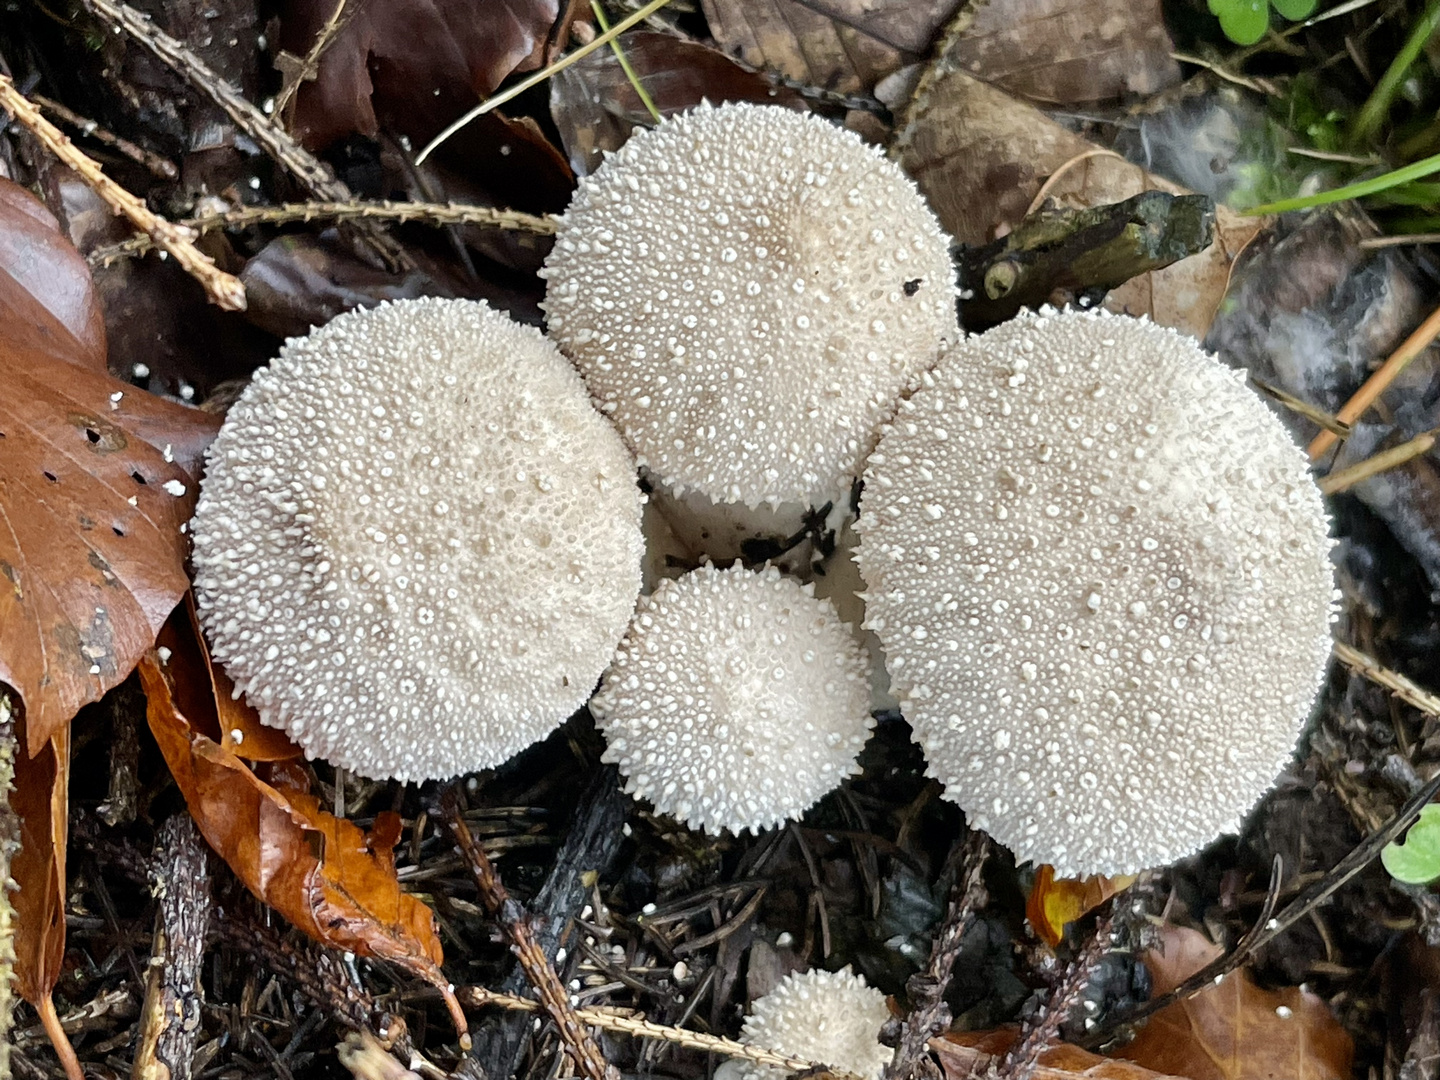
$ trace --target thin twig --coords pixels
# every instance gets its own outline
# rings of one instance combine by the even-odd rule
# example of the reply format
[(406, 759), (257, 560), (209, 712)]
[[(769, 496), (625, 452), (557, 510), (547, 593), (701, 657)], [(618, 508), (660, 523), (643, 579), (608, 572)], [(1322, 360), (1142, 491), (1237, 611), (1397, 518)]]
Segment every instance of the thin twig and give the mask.
[(591, 41), (516, 84), (482, 102), (450, 125), (432, 140), (415, 159), (416, 166), (423, 164), (431, 153), (458, 131), (480, 116), (507, 102), (530, 88), (544, 81), (619, 37), (623, 33), (663, 8), (671, 0), (651, 0), (646, 5)]
[(1032, 1080), (1042, 1055), (1058, 1040), (1061, 1026), (1079, 1003), (1099, 963), (1109, 951), (1113, 940), (1113, 899), (1111, 909), (1101, 916), (1091, 937), (1050, 992), (1046, 1001), (1034, 1018), (1022, 1028), (1020, 1036), (998, 1065), (995, 1073), (1006, 1080)]
[[(345, 200), (338, 202), (287, 203), (276, 206), (244, 207), (219, 213), (184, 219), (179, 223), (202, 234), (223, 229), (237, 229), (263, 225), (280, 225), (297, 222), (370, 220), (374, 221), (415, 222), (439, 226), (474, 225), (553, 236), (557, 227), (554, 217), (532, 215), (517, 211), (450, 203)], [(106, 266), (119, 259), (143, 255), (154, 247), (147, 237), (138, 236), (123, 242), (98, 248), (87, 257), (92, 266)]]
[[(1336, 420), (1346, 424), (1353, 424), (1399, 376), (1413, 359), (1427, 348), (1440, 333), (1440, 307), (1437, 307), (1425, 320), (1366, 381), (1336, 414)], [(1329, 431), (1321, 431), (1306, 449), (1311, 460), (1317, 459), (1335, 443), (1337, 437)]]
[[(601, 1009), (577, 1008), (574, 1015), (585, 1025), (636, 1037), (660, 1040), (696, 1050), (717, 1053), (763, 1065), (786, 1069), (795, 1072), (808, 1072), (825, 1068), (819, 1063), (775, 1052), (721, 1037), (655, 1023), (642, 1017), (628, 1016)], [(543, 1008), (539, 1003), (526, 998), (494, 992), (478, 986), (457, 989), (458, 996), (468, 1004), (476, 1006), (492, 1005), (516, 1011), (539, 1012)], [(853, 1074), (826, 1069), (824, 1075), (831, 1080), (861, 1080)]]
[(1352, 670), (1373, 682), (1386, 688), (1403, 701), (1429, 716), (1440, 719), (1440, 698), (1419, 686), (1405, 676), (1381, 665), (1378, 661), (1348, 644), (1337, 641), (1332, 647), (1335, 657)]
[(1323, 429), (1332, 432), (1341, 438), (1348, 438), (1352, 430), (1350, 426), (1339, 422), (1327, 412), (1260, 379), (1251, 374), (1249, 381), (1251, 385), (1289, 410), (1308, 419)]
[(40, 94), (32, 93), (29, 98), (40, 107), (76, 129), (83, 135), (94, 139), (144, 167), (159, 179), (174, 180), (179, 176), (178, 168), (171, 161), (109, 131), (94, 121), (74, 112), (61, 103)]
[(245, 290), (239, 279), (221, 270), (192, 244), (192, 232), (155, 214), (138, 198), (105, 175), (99, 164), (82, 152), (57, 128), (43, 117), (39, 109), (15, 88), (9, 77), (0, 74), (0, 107), (8, 112), (62, 162), (77, 172), (86, 183), (117, 215), (122, 215), (173, 257), (182, 268), (202, 285), (211, 301), (226, 310), (244, 310), (246, 306)]
[[(316, 40), (303, 59), (281, 51), (276, 64), (283, 76), (283, 84), (274, 101), (273, 115), (283, 117), (303, 82), (313, 79), (318, 71), (319, 60), (354, 14), (353, 10), (347, 11), (347, 0), (338, 0), (331, 14), (317, 36)], [(290, 61), (286, 66), (281, 66), (284, 61)]]
[(1429, 452), (1435, 446), (1438, 430), (1434, 430), (1418, 435), (1403, 443), (1375, 454), (1343, 469), (1338, 470), (1318, 479), (1317, 483), (1323, 494), (1335, 494)]
[[(112, 28), (122, 30), (201, 92), (205, 93), (236, 125), (300, 183), (314, 198), (342, 203), (351, 199), (349, 188), (337, 178), (329, 166), (305, 149), (275, 122), (211, 68), (185, 44), (160, 30), (148, 16), (118, 0), (84, 0), (86, 8)], [(365, 240), (392, 266), (409, 266), (409, 259), (394, 239), (372, 229), (365, 232)]]
[(461, 814), (454, 787), (446, 792), (442, 802), (443, 815), (463, 857), (471, 867), (483, 905), (500, 922), (515, 954), (581, 1073), (590, 1080), (619, 1080), (619, 1072), (605, 1060), (594, 1040), (578, 1018), (561, 981), (536, 941), (521, 906), (510, 898), (482, 846), (474, 840)]
[[(1366, 838), (1319, 880), (1303, 892), (1276, 917), (1261, 919), (1233, 950), (1207, 965), (1169, 993), (1145, 1003), (1086, 1037), (1080, 1044), (1088, 1050), (1101, 1045), (1114, 1035), (1120, 1027), (1130, 1025), (1172, 1003), (1195, 995), (1241, 964), (1252, 954), (1272, 941), (1301, 919), (1305, 918), (1369, 865), (1386, 845), (1400, 835), (1418, 816), (1420, 812), (1440, 791), (1440, 773), (1437, 774), (1415, 793), (1386, 825)], [(1272, 893), (1275, 889), (1275, 881), (1272, 875)]]
[(884, 1072), (885, 1080), (903, 1080), (914, 1075), (931, 1038), (948, 1026), (950, 1018), (944, 997), (964, 936), (987, 897), (983, 881), (983, 870), (991, 850), (988, 836), (979, 830), (972, 830), (963, 847), (961, 858), (962, 873), (953, 887), (945, 918), (933, 941), (929, 962), (925, 971), (910, 978), (905, 986), (913, 1005), (904, 1022), (894, 1055)]

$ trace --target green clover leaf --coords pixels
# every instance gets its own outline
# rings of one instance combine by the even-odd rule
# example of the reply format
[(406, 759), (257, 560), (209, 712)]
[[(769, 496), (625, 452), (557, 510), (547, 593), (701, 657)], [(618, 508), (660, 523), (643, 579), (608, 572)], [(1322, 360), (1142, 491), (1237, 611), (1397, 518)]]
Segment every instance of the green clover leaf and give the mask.
[(1440, 804), (1428, 804), (1422, 809), (1418, 820), (1409, 830), (1403, 843), (1390, 842), (1381, 852), (1381, 862), (1393, 878), (1405, 884), (1426, 885), (1440, 878)]

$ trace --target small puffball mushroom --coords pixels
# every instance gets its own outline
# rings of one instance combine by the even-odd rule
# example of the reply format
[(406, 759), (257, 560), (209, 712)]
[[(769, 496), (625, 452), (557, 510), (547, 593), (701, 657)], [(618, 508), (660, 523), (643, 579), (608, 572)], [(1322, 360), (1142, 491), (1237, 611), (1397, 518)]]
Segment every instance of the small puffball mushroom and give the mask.
[(307, 752), (369, 777), (423, 780), (496, 765), (543, 736), (586, 702), (630, 619), (640, 586), (641, 504), (632, 459), (615, 430), (595, 410), (572, 366), (541, 335), (477, 301), (422, 299), (353, 311), (287, 345), (243, 392), (211, 448), (193, 529), (198, 606), (215, 654), (266, 724), (285, 729)]
[(1183, 858), (1238, 824), (1288, 761), (1322, 681), (1329, 652), (1333, 588), (1327, 515), (1303, 454), (1243, 379), (1179, 334), (1146, 321), (1094, 312), (1026, 313), (952, 350), (889, 424), (868, 464), (859, 525), (868, 622), (884, 646), (894, 687), (934, 775), (972, 820), (1024, 860), (1053, 864), (1059, 876), (1130, 873)]
[(803, 507), (842, 502), (893, 403), (958, 335), (950, 244), (912, 182), (877, 150), (818, 117), (777, 107), (735, 104), (700, 108), (634, 136), (581, 185), (563, 218), (545, 268), (547, 331), (573, 361), (652, 477), (678, 496), (694, 490), (716, 503)]
[(644, 598), (590, 707), (609, 745), (602, 759), (618, 765), (628, 792), (698, 830), (759, 830), (796, 817), (859, 768), (855, 761), (871, 730), (868, 662), (851, 631), (812, 590), (770, 568), (757, 573), (738, 565), (723, 571), (706, 565), (677, 580), (663, 580), (651, 596)]
[[(788, 975), (772, 992), (756, 1000), (742, 1027), (741, 1042), (786, 1055), (807, 1059), (872, 1080), (878, 1080), (894, 1052), (880, 1043), (878, 1034), (891, 1015), (882, 992), (865, 984), (864, 976), (853, 974), (848, 966), (836, 973), (817, 969)], [(724, 1076), (717, 1069), (717, 1080), (781, 1080), (790, 1074), (785, 1070), (733, 1058), (724, 1066)]]

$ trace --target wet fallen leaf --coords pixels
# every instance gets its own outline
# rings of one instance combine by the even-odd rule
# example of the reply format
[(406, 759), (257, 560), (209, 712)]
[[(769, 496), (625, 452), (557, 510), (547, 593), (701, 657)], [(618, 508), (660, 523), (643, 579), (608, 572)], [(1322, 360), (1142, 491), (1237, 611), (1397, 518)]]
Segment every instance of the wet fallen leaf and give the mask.
[(158, 641), (170, 652), (166, 662), (153, 650), (139, 663), (150, 728), (203, 836), (256, 896), (314, 939), (335, 948), (387, 960), (439, 988), (461, 1033), (466, 1030), (463, 1015), (441, 967), (443, 955), (430, 908), (398, 887), (392, 849), (401, 834), (398, 815), (380, 813), (370, 834), (324, 810), (306, 789), (305, 771), (292, 761), (263, 766), (264, 780), (218, 740), (218, 721), (207, 662), (183, 614), (167, 624)]
[(924, 58), (936, 33), (945, 25), (958, 5), (957, 0), (804, 0), (701, 0), (713, 36), (722, 47), (753, 68), (772, 70), (807, 85), (844, 93), (871, 90), (879, 80), (904, 65)]
[(48, 349), (94, 371), (104, 373), (106, 354), (103, 315), (84, 260), (66, 239), (57, 221), (41, 202), (23, 188), (9, 180), (0, 177), (0, 322), (11, 340), (35, 335), (35, 345)]
[[(703, 100), (716, 104), (743, 101), (806, 109), (805, 101), (795, 90), (776, 86), (763, 74), (745, 67), (716, 49), (669, 34), (643, 31), (626, 34), (620, 40), (628, 63), (663, 117), (695, 107)], [(599, 164), (603, 153), (619, 149), (635, 126), (653, 126), (653, 120), (611, 49), (598, 50), (551, 79), (550, 109), (574, 172), (585, 176)]]
[[(1320, 998), (1296, 986), (1274, 991), (1258, 988), (1242, 968), (1193, 997), (1166, 1007), (1148, 1020), (1137, 1038), (1117, 1054), (1152, 1069), (1188, 1076), (1193, 1080), (1343, 1080), (1351, 1075), (1353, 1041)], [(1193, 930), (1167, 926), (1162, 932), (1160, 946), (1143, 955), (1157, 995), (1170, 991), (1224, 951)]]
[(65, 906), (70, 740), (68, 725), (62, 725), (34, 757), (23, 753), (16, 755), (10, 805), (21, 821), (20, 846), (12, 858), (10, 869), (16, 887), (11, 899), (15, 910), (14, 969), (17, 990), (38, 1012), (70, 1077), (80, 1076), (74, 1052), (60, 1027), (51, 995), (63, 968), (66, 940)]
[(1114, 878), (1094, 876), (1083, 879), (1055, 879), (1053, 866), (1045, 864), (1039, 868), (1027, 902), (1026, 913), (1028, 921), (1037, 934), (1052, 947), (1061, 943), (1066, 926), (1117, 893), (1129, 888), (1135, 879), (1135, 875), (1124, 875)]
[[(548, 60), (561, 36), (564, 7), (555, 0), (366, 0), (351, 0), (354, 12), (320, 58), (315, 80), (301, 83), (296, 100), (295, 133), (310, 147), (318, 150), (353, 132), (373, 136), (381, 124), (421, 145), (514, 72), (532, 70)], [(287, 0), (282, 11), (282, 48), (303, 58), (335, 8), (335, 0)]]
[(1153, 93), (1180, 81), (1180, 68), (1170, 55), (1173, 49), (1158, 0), (1016, 0), (1003, 4), (972, 0), (966, 6), (971, 20), (945, 53), (946, 62), (1014, 95), (1045, 104), (1077, 104)]
[(201, 683), (193, 688), (195, 692), (180, 699), (180, 710), (197, 730), (220, 743), (222, 747), (252, 762), (293, 761), (303, 757), (303, 750), (282, 730), (262, 724), (258, 714), (235, 690), (234, 683), (222, 667), (212, 661), (199, 622), (193, 593), (187, 593), (184, 605), (191, 634), (184, 643), (197, 651), (182, 658), (188, 670), (201, 670), (208, 676), (208, 683)]
[[(947, 1080), (968, 1080), (972, 1077), (984, 1076), (1015, 1043), (1019, 1027), (1007, 1026), (984, 1032), (952, 1032), (932, 1040), (929, 1045), (938, 1057)], [(1032, 1080), (1062, 1080), (1069, 1077), (1081, 1077), (1087, 1080), (1167, 1080), (1166, 1076), (1131, 1062), (1103, 1057), (1066, 1043), (1058, 1043), (1041, 1054), (1038, 1067), (1032, 1075)]]
[[(84, 265), (57, 233), (52, 254), (57, 271), (32, 293), (34, 244), (8, 237), (0, 246), (0, 318), (24, 331), (0, 335), (0, 369), (7, 374), (0, 409), (0, 679), (16, 689), (24, 704), (29, 753), (38, 753), (84, 704), (96, 700), (127, 676), (189, 584), (183, 567), (188, 545), (181, 529), (193, 509), (203, 450), (218, 427), (218, 419), (153, 397), (105, 374), (102, 333), (97, 339), (95, 301)], [(12, 194), (0, 207), (0, 234), (26, 233), (39, 218)], [(52, 310), (83, 321), (67, 326), (54, 320)]]
[[(1086, 207), (1119, 202), (1147, 189), (1182, 194), (1185, 190), (1087, 141), (1050, 120), (1037, 109), (960, 71), (940, 76), (912, 108), (910, 121), (896, 141), (901, 166), (914, 178), (949, 233), (964, 244), (982, 244), (1015, 227), (1041, 192), (1065, 206)], [(1216, 241), (1202, 253), (1137, 277), (1109, 293), (1105, 305), (1110, 310), (1149, 318), (1203, 339), (1224, 296), (1235, 258), (1263, 227), (1263, 220), (1240, 217), (1221, 205), (1216, 207)]]
[(35, 756), (17, 755), (11, 806), (22, 822), (21, 847), (12, 860), (12, 875), (20, 887), (13, 897), (17, 920), (15, 973), (20, 994), (33, 1004), (50, 993), (60, 973), (65, 949), (64, 901), (68, 795), (69, 736), (65, 726)]

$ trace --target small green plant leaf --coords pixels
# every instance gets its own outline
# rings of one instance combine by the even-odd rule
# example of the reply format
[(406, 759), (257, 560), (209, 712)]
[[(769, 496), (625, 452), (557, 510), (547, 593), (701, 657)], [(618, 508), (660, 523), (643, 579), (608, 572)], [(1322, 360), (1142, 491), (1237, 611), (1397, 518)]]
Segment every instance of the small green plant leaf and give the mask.
[(1291, 21), (1298, 21), (1308, 18), (1316, 9), (1318, 0), (1270, 0), (1271, 6), (1284, 18)]
[(1231, 41), (1241, 45), (1250, 45), (1260, 40), (1269, 25), (1269, 0), (1208, 0), (1209, 9), (1219, 20), (1222, 30)]
[(1431, 803), (1422, 809), (1419, 818), (1408, 832), (1403, 843), (1390, 842), (1381, 852), (1381, 862), (1393, 878), (1405, 884), (1426, 885), (1440, 878), (1440, 804)]

